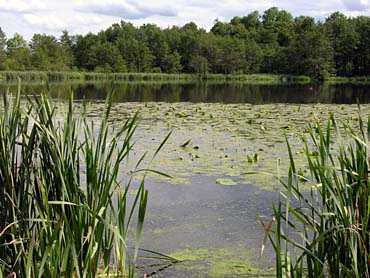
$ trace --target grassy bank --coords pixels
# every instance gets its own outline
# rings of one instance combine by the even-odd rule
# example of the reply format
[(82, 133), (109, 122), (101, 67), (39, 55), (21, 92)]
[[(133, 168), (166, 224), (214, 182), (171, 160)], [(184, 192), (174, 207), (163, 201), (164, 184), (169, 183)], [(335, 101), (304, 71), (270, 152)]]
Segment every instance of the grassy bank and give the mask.
[(369, 76), (353, 77), (347, 77), (331, 76), (333, 77), (328, 77), (324, 80), (329, 83), (342, 84), (370, 84), (370, 78)]
[(25, 72), (19, 71), (0, 71), (0, 81), (7, 82), (17, 81), (19, 78), (23, 81), (28, 82), (36, 81), (34, 82), (49, 81), (111, 81), (134, 82), (168, 82), (177, 81), (181, 82), (186, 81), (205, 81), (228, 82), (262, 83), (270, 84), (268, 83), (310, 83), (311, 79), (306, 76), (276, 75), (266, 74), (255, 74), (251, 75), (241, 74), (208, 74), (204, 75), (188, 74), (175, 74), (153, 73), (106, 73), (84, 72), (54, 72), (50, 71), (46, 72), (40, 71), (29, 71)]
[(231, 82), (254, 83), (272, 84), (291, 83), (311, 83), (311, 78), (307, 76), (280, 75), (270, 74), (253, 74), (249, 75), (245, 74), (207, 74), (209, 75), (202, 76), (197, 78), (206, 81), (212, 81)]
[[(281, 193), (278, 204), (273, 206), (273, 218), (266, 227), (266, 236), (268, 235), (276, 252), (276, 263), (277, 277), (370, 277), (370, 262), (369, 257), (370, 235), (370, 217), (369, 139), (370, 133), (370, 117), (367, 125), (359, 118), (359, 130), (355, 130), (345, 122), (338, 124), (332, 114), (327, 123), (326, 127), (322, 127), (318, 121), (308, 128), (308, 138), (304, 138), (305, 156), (310, 177), (302, 177), (303, 172), (297, 169), (289, 144), (290, 168), (287, 178), (280, 179), (284, 189)], [(311, 190), (307, 192), (302, 191), (303, 183), (309, 183)], [(333, 139), (339, 140), (339, 149), (333, 150)]]
[[(41, 82), (46, 80), (55, 82), (74, 81), (107, 81), (130, 82), (195, 82), (200, 81), (223, 82), (232, 82), (270, 84), (305, 84), (314, 82), (310, 77), (306, 76), (285, 75), (271, 74), (203, 74), (205, 75), (188, 74), (142, 73), (109, 73), (87, 72), (72, 72), (42, 71), (0, 71), (0, 82), (17, 82), (19, 78), (25, 82)], [(324, 82), (343, 84), (365, 84), (370, 83), (370, 77), (349, 77), (327, 76)]]
[[(101, 122), (94, 125), (86, 118), (85, 107), (75, 108), (72, 97), (65, 109), (55, 106), (45, 92), (40, 96), (28, 99), (21, 105), (20, 88), (14, 96), (5, 96), (2, 111), (0, 115), (0, 277), (100, 277), (111, 277), (133, 277), (136, 256), (145, 214), (148, 193), (145, 189), (143, 180), (138, 186), (136, 195), (129, 198), (128, 193), (131, 187), (131, 176), (126, 177), (127, 183), (122, 184), (122, 169), (125, 165), (132, 147), (131, 141), (136, 125), (136, 117), (113, 128), (108, 123), (112, 100), (112, 91), (108, 95)], [(131, 243), (128, 239), (129, 230), (136, 232)], [(128, 246), (134, 247), (135, 252), (128, 252)], [(136, 223), (131, 223), (134, 218)], [(61, 115), (64, 120), (60, 121)]]

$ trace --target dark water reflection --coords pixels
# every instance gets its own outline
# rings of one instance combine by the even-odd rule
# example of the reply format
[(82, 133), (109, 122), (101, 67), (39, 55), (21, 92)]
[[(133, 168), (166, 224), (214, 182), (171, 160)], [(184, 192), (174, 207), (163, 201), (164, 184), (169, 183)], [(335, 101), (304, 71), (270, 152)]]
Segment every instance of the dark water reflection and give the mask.
[[(334, 103), (339, 104), (370, 103), (370, 85), (336, 84), (306, 85), (264, 85), (236, 83), (125, 83), (117, 83), (114, 85), (116, 92), (115, 100), (118, 102), (204, 102), (213, 103), (217, 102), (228, 103), (245, 103), (258, 104), (281, 103)], [(84, 99), (99, 100), (104, 99), (110, 86), (110, 83), (98, 83), (54, 83), (50, 85), (52, 89), (52, 93), (53, 97), (68, 98), (69, 88), (72, 88), (76, 99)], [(28, 92), (32, 90), (39, 92), (43, 86), (39, 84), (26, 84), (23, 90)], [(17, 84), (0, 84), (0, 90), (3, 91), (10, 87), (16, 88)]]

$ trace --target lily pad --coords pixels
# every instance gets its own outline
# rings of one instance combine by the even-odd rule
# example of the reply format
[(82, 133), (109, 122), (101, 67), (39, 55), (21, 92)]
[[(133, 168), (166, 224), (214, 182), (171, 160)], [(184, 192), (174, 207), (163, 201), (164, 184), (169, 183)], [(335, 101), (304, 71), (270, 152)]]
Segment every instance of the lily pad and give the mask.
[(216, 183), (219, 184), (229, 186), (234, 186), (238, 184), (239, 183), (237, 183), (231, 179), (227, 178), (220, 178), (216, 180)]

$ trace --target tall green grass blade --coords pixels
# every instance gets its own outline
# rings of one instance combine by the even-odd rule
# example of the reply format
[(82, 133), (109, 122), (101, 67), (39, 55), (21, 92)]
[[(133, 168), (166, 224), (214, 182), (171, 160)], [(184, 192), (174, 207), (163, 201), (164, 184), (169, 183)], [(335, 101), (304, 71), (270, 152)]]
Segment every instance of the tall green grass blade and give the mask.
[[(312, 177), (309, 181), (313, 183), (309, 191), (305, 192), (299, 184), (300, 180), (295, 173), (296, 166), (288, 140), (286, 139), (290, 164), (287, 180), (279, 179), (284, 191), (280, 192), (278, 204), (272, 207), (273, 213), (276, 223), (268, 234), (276, 254), (276, 265), (277, 277), (369, 277), (370, 264), (368, 251), (370, 230), (369, 219), (370, 200), (369, 159), (368, 151), (369, 147), (370, 121), (365, 126), (360, 114), (358, 122), (358, 130), (346, 124), (340, 129), (331, 113), (324, 129), (316, 119), (315, 127), (307, 127), (309, 138), (303, 138), (305, 149), (306, 160)], [(338, 149), (333, 148), (333, 142), (337, 142)], [(317, 155), (312, 156), (312, 146)]]
[[(21, 85), (13, 98), (3, 95), (3, 110), (0, 116), (0, 253), (6, 255), (0, 259), (0, 270), (7, 275), (13, 273), (21, 277), (83, 277), (108, 276), (113, 273), (134, 275), (134, 261), (129, 255), (127, 245), (128, 241), (127, 233), (132, 225), (131, 221), (134, 211), (138, 211), (138, 223), (135, 229), (137, 233), (135, 245), (137, 251), (143, 227), (148, 198), (148, 193), (142, 184), (137, 196), (128, 204), (128, 191), (131, 185), (132, 176), (128, 176), (129, 180), (125, 187), (124, 194), (116, 194), (117, 189), (123, 186), (118, 179), (121, 178), (121, 166), (128, 158), (133, 145), (131, 141), (136, 127), (137, 114), (122, 126), (113, 128), (109, 125), (113, 99), (113, 88), (108, 94), (104, 112), (97, 132), (94, 123), (87, 116), (87, 104), (83, 105), (80, 112), (75, 109), (72, 91), (66, 109), (55, 105), (45, 91), (39, 96), (25, 98), (26, 106), (21, 105)], [(136, 165), (135, 172), (144, 159), (144, 156)], [(82, 131), (83, 136), (79, 137), (78, 131)], [(146, 174), (151, 169), (142, 169)]]
[(172, 133), (172, 132), (173, 131), (169, 132), (165, 138), (164, 138), (159, 146), (156, 150), (153, 156), (154, 159), (163, 147), (170, 137)]

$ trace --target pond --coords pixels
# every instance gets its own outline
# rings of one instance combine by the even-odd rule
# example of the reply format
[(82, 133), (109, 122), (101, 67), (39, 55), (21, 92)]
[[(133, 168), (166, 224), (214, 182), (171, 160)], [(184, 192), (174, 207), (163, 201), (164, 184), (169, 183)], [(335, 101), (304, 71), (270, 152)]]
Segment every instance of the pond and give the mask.
[[(143, 267), (139, 272), (159, 277), (237, 277), (250, 275), (254, 277), (273, 275), (274, 257), (272, 247), (268, 245), (263, 256), (259, 256), (264, 231), (258, 220), (269, 221), (271, 213), (271, 204), (277, 200), (279, 185), (275, 177), (279, 174), (284, 175), (289, 167), (285, 137), (292, 146), (299, 166), (305, 174), (303, 146), (300, 136), (305, 136), (307, 123), (313, 124), (315, 118), (320, 122), (325, 122), (332, 111), (338, 118), (349, 122), (355, 126), (358, 118), (358, 103), (362, 103), (362, 112), (368, 112), (370, 100), (370, 87), (362, 85), (249, 85), (240, 83), (226, 84), (195, 84), (191, 83), (177, 84), (120, 83), (115, 85), (116, 94), (112, 120), (117, 124), (139, 112), (139, 119), (132, 159), (137, 160), (146, 150), (149, 158), (170, 131), (171, 137), (154, 160), (143, 165), (171, 175), (172, 179), (151, 174), (147, 179), (146, 186), (149, 191), (149, 202), (141, 247), (170, 255), (185, 261), (171, 265), (155, 261), (141, 261)], [(50, 84), (53, 98), (68, 99), (68, 88), (72, 87), (76, 101), (86, 99), (90, 102), (88, 109), (91, 119), (99, 119), (110, 83), (77, 83), (73, 84)], [(32, 84), (24, 87), (25, 92), (40, 90), (41, 85)], [(11, 85), (1, 85), (2, 90)]]

